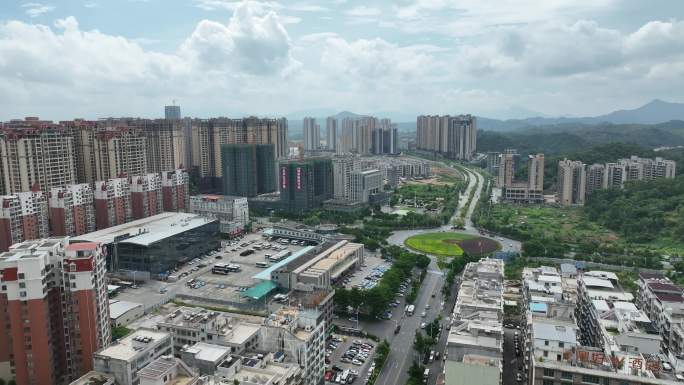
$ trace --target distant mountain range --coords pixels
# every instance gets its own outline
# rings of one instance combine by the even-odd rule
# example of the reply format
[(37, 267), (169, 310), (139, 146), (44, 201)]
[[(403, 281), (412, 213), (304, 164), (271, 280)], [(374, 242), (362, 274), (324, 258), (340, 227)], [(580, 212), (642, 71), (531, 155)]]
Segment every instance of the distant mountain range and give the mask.
[(573, 124), (595, 125), (604, 123), (621, 124), (657, 124), (675, 120), (684, 120), (684, 103), (675, 103), (656, 99), (646, 104), (633, 110), (619, 110), (603, 115), (592, 117), (559, 117), (555, 118), (545, 117), (534, 117), (523, 119), (511, 119), (507, 120), (491, 119), (484, 117), (478, 117), (478, 128), (487, 130), (504, 131), (543, 126)]
[[(684, 103), (675, 103), (656, 99), (646, 104), (633, 110), (619, 110), (604, 115), (589, 117), (552, 117), (540, 116), (521, 119), (494, 119), (478, 116), (478, 128), (483, 130), (502, 131), (510, 131), (540, 127), (556, 126), (566, 131), (570, 131), (577, 126), (584, 127), (609, 124), (658, 124), (673, 121), (684, 121)], [(302, 123), (303, 117), (308, 116), (316, 117), (323, 134), (325, 127), (325, 121), (328, 116), (334, 116), (338, 119), (359, 117), (371, 115), (380, 118), (394, 115), (390, 113), (381, 113), (359, 114), (348, 111), (344, 111), (337, 113), (329, 109), (317, 109), (306, 111), (299, 111), (288, 115), (290, 131), (294, 139), (301, 137)], [(400, 132), (411, 132), (416, 130), (416, 118), (409, 120), (407, 115), (403, 112), (401, 121), (394, 119)], [(518, 113), (529, 110), (517, 108)]]

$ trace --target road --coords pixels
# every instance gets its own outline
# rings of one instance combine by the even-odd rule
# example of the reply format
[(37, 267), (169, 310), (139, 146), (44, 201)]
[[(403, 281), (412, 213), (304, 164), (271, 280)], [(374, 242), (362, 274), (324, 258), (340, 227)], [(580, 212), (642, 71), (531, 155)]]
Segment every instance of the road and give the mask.
[[(396, 335), (392, 334), (394, 327), (387, 327), (386, 322), (373, 324), (363, 325), (364, 329), (382, 338), (387, 338), (391, 345), (391, 351), (386, 364), (376, 381), (376, 385), (404, 385), (408, 379), (408, 370), (414, 360), (423, 361), (412, 348), (416, 330), (418, 330), (421, 322), (429, 323), (441, 313), (443, 321), (449, 318), (457, 296), (457, 284), (453, 288), (447, 303), (443, 303), (441, 289), (444, 282), (443, 275), (436, 263), (436, 258), (431, 257), (431, 262), (428, 268), (428, 273), (419, 291), (416, 302), (416, 314), (411, 317), (402, 316), (403, 309), (396, 310), (393, 318), (402, 324), (400, 333)], [(479, 232), (472, 223), (472, 216), (484, 188), (485, 178), (480, 174), (466, 168), (460, 169), (469, 181), (459, 200), (459, 205), (451, 220), (459, 217), (462, 210), (467, 210), (464, 220), (466, 229), (458, 231), (479, 236)], [(407, 238), (416, 234), (439, 231), (452, 231), (450, 223), (437, 228), (417, 230), (396, 231), (387, 239), (390, 244), (402, 246)], [(443, 371), (443, 361), (439, 360), (428, 365), (431, 374), (427, 384), (436, 384), (437, 374)], [(520, 243), (514, 240), (501, 237), (496, 237), (505, 251), (520, 251)], [(443, 355), (448, 335), (447, 330), (442, 330), (436, 349)], [(426, 303), (430, 305), (427, 315), (424, 319), (420, 317), (420, 313), (424, 311)], [(467, 208), (468, 198), (474, 189), (473, 198)], [(436, 297), (431, 297), (434, 292)]]

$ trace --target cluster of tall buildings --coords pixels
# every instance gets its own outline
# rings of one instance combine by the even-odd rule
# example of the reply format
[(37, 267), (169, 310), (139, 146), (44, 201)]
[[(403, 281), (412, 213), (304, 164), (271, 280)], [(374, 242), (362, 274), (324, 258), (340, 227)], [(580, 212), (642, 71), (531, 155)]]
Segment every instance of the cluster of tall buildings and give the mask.
[(158, 214), (164, 211), (185, 211), (188, 206), (189, 192), (188, 175), (183, 169), (142, 175), (135, 175), (129, 178), (116, 178), (91, 184), (85, 183), (54, 187), (46, 192), (39, 190), (37, 184), (33, 190), (9, 195), (0, 196), (0, 251), (6, 251), (14, 243), (51, 236), (76, 236)]
[(507, 202), (528, 203), (542, 203), (544, 200), (543, 192), (544, 178), (544, 154), (527, 155), (527, 169), (528, 171), (527, 180), (515, 180), (516, 171), (520, 166), (521, 158), (515, 149), (507, 149), (502, 153), (496, 153), (490, 152), (488, 155), (488, 163), (494, 170), (496, 177), (496, 183), (497, 187), (501, 188), (501, 199)]
[(547, 266), (524, 269), (522, 299), (526, 327), (522, 331), (521, 349), (529, 384), (540, 385), (559, 382), (571, 384), (622, 384), (626, 383), (653, 384), (676, 384), (678, 380), (672, 369), (681, 364), (682, 306), (684, 299), (681, 288), (675, 285), (665, 277), (642, 273), (639, 279), (639, 292), (636, 302), (633, 294), (624, 290), (616, 274), (604, 271), (579, 271), (573, 264), (563, 264), (559, 269)]
[(306, 152), (319, 151), (328, 151), (340, 154), (381, 155), (393, 155), (399, 153), (398, 142), (398, 130), (396, 124), (392, 123), (390, 119), (380, 119), (368, 116), (360, 117), (347, 117), (340, 119), (333, 117), (327, 117), (326, 122), (325, 147), (321, 144), (320, 135), (320, 127), (315, 118), (307, 117), (303, 119), (303, 147)]
[(658, 157), (651, 159), (632, 156), (612, 163), (587, 165), (580, 161), (574, 161), (565, 159), (559, 162), (558, 168), (557, 201), (562, 205), (584, 205), (587, 197), (597, 190), (615, 187), (622, 188), (626, 181), (639, 180), (651, 180), (659, 178), (674, 178), (676, 174), (676, 162)]
[(469, 160), (473, 157), (476, 151), (477, 137), (477, 118), (471, 115), (444, 116), (429, 115), (417, 117), (417, 126), (416, 149), (433, 153), (438, 153), (450, 159)]

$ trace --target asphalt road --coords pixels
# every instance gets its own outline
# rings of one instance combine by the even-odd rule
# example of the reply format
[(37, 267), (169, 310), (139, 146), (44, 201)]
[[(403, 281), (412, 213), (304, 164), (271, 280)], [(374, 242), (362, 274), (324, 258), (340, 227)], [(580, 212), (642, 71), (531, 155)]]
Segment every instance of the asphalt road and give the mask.
[[(430, 322), (442, 313), (441, 304), (442, 299), (441, 292), (443, 281), (443, 274), (438, 268), (434, 259), (428, 267), (428, 272), (415, 301), (416, 310), (414, 316), (406, 316), (398, 320), (402, 327), (398, 334), (393, 334), (394, 327), (386, 327), (384, 336), (390, 343), (391, 347), (387, 362), (376, 381), (376, 385), (386, 385), (405, 384), (408, 379), (408, 369), (414, 360), (420, 360), (413, 348), (413, 343), (416, 331), (420, 329), (421, 322)], [(425, 310), (426, 304), (430, 305), (426, 317), (422, 318), (420, 314)], [(434, 292), (436, 297), (431, 297)]]

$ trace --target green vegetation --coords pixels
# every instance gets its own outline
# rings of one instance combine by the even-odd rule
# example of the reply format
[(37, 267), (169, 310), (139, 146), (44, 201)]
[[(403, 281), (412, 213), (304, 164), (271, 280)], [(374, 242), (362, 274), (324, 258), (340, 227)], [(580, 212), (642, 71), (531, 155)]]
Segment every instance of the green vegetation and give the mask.
[(413, 347), (420, 356), (424, 356), (429, 353), (432, 347), (436, 344), (437, 340), (429, 335), (424, 335), (420, 330), (416, 330), (415, 334)]
[(478, 213), (476, 223), (483, 228), (523, 241), (523, 253), (529, 257), (548, 257), (559, 258), (566, 257), (568, 253), (574, 252), (574, 259), (617, 265), (651, 268), (661, 268), (660, 258), (656, 250), (664, 245), (653, 243), (635, 243), (628, 237), (623, 236), (599, 223), (593, 222), (587, 217), (585, 210), (578, 208), (566, 208), (547, 206), (531, 206), (500, 204), (494, 205), (486, 204)]
[(390, 352), (390, 345), (387, 340), (383, 340), (376, 348), (376, 353), (374, 361), (375, 363), (375, 368), (373, 372), (369, 374), (369, 378), (367, 384), (373, 385), (384, 365)]
[(124, 326), (118, 326), (113, 328), (112, 328), (111, 332), (112, 334), (112, 338), (113, 340), (117, 340), (124, 337), (134, 331), (131, 329), (129, 329)]
[(555, 155), (573, 152), (599, 145), (613, 143), (616, 137), (620, 137), (623, 143), (639, 143), (646, 147), (653, 148), (663, 146), (671, 146), (684, 145), (684, 124), (681, 120), (653, 125), (635, 124), (622, 124), (618, 125), (607, 123), (595, 125), (574, 124), (562, 124), (521, 129), (510, 132), (498, 132), (482, 130), (478, 131), (477, 145), (479, 151), (500, 151), (506, 148), (516, 148), (523, 154), (542, 152), (548, 155)]
[(386, 272), (376, 286), (369, 290), (336, 288), (334, 300), (338, 311), (345, 312), (348, 307), (356, 308), (358, 305), (360, 313), (373, 319), (375, 319), (384, 313), (389, 307), (389, 303), (393, 301), (401, 283), (411, 276), (415, 268), (425, 270), (430, 263), (430, 259), (426, 256), (419, 254), (408, 252), (397, 246), (391, 246), (384, 250), (386, 256), (393, 259), (392, 267)]
[(677, 248), (684, 248), (684, 177), (672, 179), (661, 179), (627, 183), (624, 189), (612, 189), (602, 190), (592, 194), (586, 205), (585, 211), (589, 219), (597, 222), (619, 233), (635, 242), (642, 243), (655, 242), (662, 246)]
[(421, 365), (416, 361), (414, 361), (408, 371), (409, 377), (408, 381), (407, 381), (406, 385), (423, 385), (424, 383), (423, 379), (423, 375), (425, 367)]
[(431, 233), (419, 234), (411, 237), (406, 240), (405, 243), (408, 247), (417, 251), (424, 252), (435, 255), (448, 256), (459, 256), (463, 254), (463, 250), (459, 247), (458, 242), (467, 239), (473, 238), (473, 236), (465, 234), (461, 234), (452, 232), (439, 232), (435, 233)]

